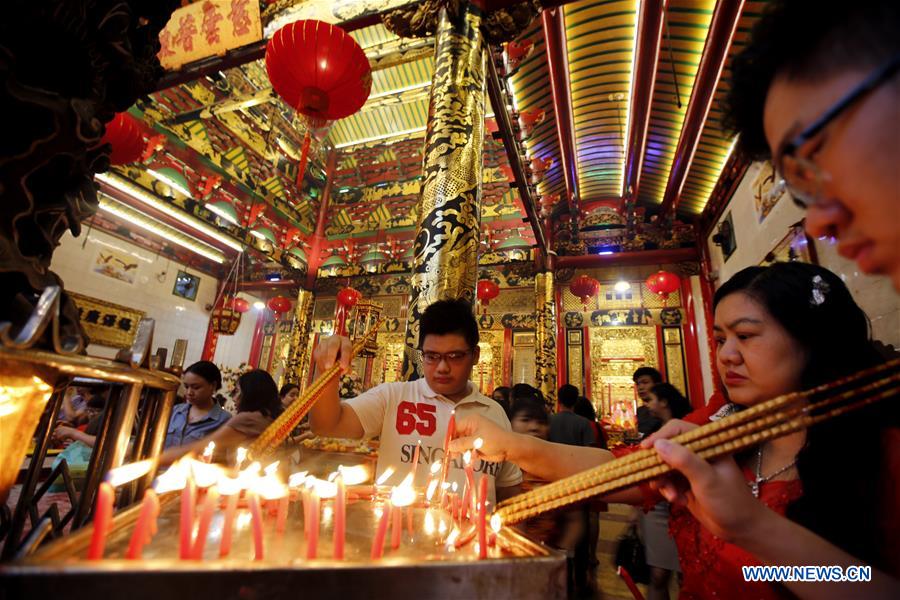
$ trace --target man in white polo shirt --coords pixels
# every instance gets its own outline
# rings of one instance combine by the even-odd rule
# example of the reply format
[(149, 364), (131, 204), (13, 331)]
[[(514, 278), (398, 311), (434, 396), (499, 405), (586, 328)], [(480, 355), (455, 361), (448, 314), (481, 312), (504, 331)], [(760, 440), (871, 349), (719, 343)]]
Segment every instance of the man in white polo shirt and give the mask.
[[(382, 384), (354, 398), (340, 402), (337, 382), (327, 387), (310, 412), (310, 426), (317, 435), (351, 438), (381, 436), (376, 478), (391, 466), (396, 471), (387, 484), (397, 484), (408, 474), (417, 443), (422, 443), (415, 481), (417, 486), (425, 486), (432, 461), (444, 460), (443, 443), (451, 414), (456, 410), (456, 420), (474, 413), (484, 416), (506, 430), (511, 430), (509, 419), (499, 404), (484, 395), (469, 381), (472, 369), (479, 359), (478, 326), (469, 303), (463, 300), (442, 300), (430, 305), (421, 316), (419, 342), (424, 370), (424, 379)], [(476, 479), (483, 474), (489, 476), (488, 497), (491, 504), (518, 493), (522, 475), (518, 467), (509, 462), (495, 463), (475, 459), (474, 466)], [(350, 342), (346, 337), (331, 336), (320, 341), (313, 356), (318, 374), (339, 360), (345, 370), (349, 368)], [(466, 480), (461, 456), (451, 460), (446, 481), (458, 483), (460, 492)]]

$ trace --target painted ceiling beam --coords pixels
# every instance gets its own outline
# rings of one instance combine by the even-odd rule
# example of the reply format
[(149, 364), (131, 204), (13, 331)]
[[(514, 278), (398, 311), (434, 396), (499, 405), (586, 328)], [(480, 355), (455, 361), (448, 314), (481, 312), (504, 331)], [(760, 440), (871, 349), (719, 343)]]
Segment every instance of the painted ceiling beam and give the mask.
[(501, 85), (492, 53), (489, 49), (487, 61), (487, 85), (489, 98), (494, 111), (494, 117), (520, 194), (520, 198), (526, 213), (526, 217), (532, 228), (537, 245), (544, 256), (548, 255), (548, 245), (536, 207), (520, 152), (519, 147), (513, 132), (512, 121), (501, 92)]
[(593, 254), (574, 256), (560, 256), (556, 258), (556, 269), (573, 268), (586, 268), (610, 266), (623, 266), (656, 265), (670, 263), (678, 263), (686, 261), (700, 261), (699, 249), (696, 247), (657, 250), (635, 251), (607, 254)]
[(577, 221), (579, 213), (579, 205), (580, 199), (578, 186), (577, 157), (573, 132), (574, 128), (569, 71), (565, 20), (562, 7), (549, 10), (545, 9), (542, 13), (543, 28), (548, 64), (562, 166), (570, 215)]
[(661, 204), (661, 214), (675, 213), (682, 189), (686, 180), (719, 82), (738, 23), (745, 0), (719, 0), (716, 4), (700, 63), (678, 142), (672, 167)]
[(637, 37), (635, 43), (630, 106), (629, 129), (625, 145), (626, 151), (622, 195), (631, 198), (637, 198), (643, 159), (645, 152), (658, 59), (663, 29), (663, 12), (664, 0), (641, 0), (640, 5), (640, 13), (637, 17)]

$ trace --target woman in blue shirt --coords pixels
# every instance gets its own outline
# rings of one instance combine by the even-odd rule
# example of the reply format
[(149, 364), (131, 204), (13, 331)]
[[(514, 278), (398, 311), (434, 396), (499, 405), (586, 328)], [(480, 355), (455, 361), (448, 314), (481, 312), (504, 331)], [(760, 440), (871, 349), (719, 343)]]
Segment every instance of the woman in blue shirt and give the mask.
[(198, 361), (185, 370), (182, 381), (185, 391), (185, 402), (173, 407), (168, 426), (165, 442), (165, 449), (186, 445), (202, 439), (219, 428), (231, 418), (231, 414), (224, 410), (215, 400), (213, 396), (221, 386), (221, 374), (216, 365), (208, 361)]

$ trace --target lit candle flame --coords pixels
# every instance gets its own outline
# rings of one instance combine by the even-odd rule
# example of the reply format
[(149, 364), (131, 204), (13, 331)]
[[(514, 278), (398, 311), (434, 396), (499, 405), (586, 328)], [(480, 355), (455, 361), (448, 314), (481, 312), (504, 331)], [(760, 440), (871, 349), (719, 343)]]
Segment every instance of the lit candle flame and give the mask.
[(415, 501), (416, 495), (416, 491), (412, 484), (413, 478), (411, 472), (402, 482), (399, 486), (394, 487), (391, 492), (391, 504), (396, 507), (409, 506)]
[(190, 468), (197, 486), (204, 488), (209, 487), (214, 484), (220, 479), (221, 469), (216, 465), (210, 464), (200, 461), (190, 459)]
[(185, 458), (171, 465), (169, 469), (164, 473), (159, 476), (153, 486), (155, 491), (159, 494), (181, 489), (186, 485), (188, 468), (189, 468)]
[(218, 482), (218, 490), (220, 495), (229, 496), (240, 492), (241, 486), (240, 478), (232, 478), (223, 475)]
[(330, 504), (322, 507), (322, 518), (321, 516), (322, 525), (328, 523), (331, 519), (333, 515), (333, 508)]
[(472, 462), (472, 455), (471, 451), (467, 450), (463, 455), (464, 462), (467, 466), (468, 465)]
[(430, 471), (432, 475), (436, 474), (440, 471), (442, 464), (440, 460), (433, 462)]
[(451, 487), (451, 491), (455, 493), (456, 492), (458, 491), (458, 486), (457, 482), (453, 481)]
[(307, 478), (307, 486), (314, 491), (315, 494), (321, 498), (332, 498), (336, 496), (337, 492), (337, 484), (333, 482), (319, 479), (311, 476)]
[(211, 459), (215, 449), (216, 445), (214, 441), (210, 441), (205, 448), (202, 454), (203, 458)]
[(106, 480), (109, 484), (115, 487), (134, 480), (144, 475), (149, 472), (153, 465), (153, 461), (150, 459), (145, 460), (120, 466), (120, 467), (111, 470), (107, 473)]
[(435, 532), (436, 527), (435, 526), (434, 518), (431, 511), (427, 510), (425, 515), (424, 526), (425, 533), (431, 537)]
[(473, 448), (476, 450), (480, 450), (484, 443), (483, 439), (479, 437), (474, 440), (473, 444)]
[(502, 527), (502, 520), (499, 514), (496, 513), (491, 516), (490, 520), (490, 524), (491, 528), (495, 533), (499, 533)]
[(340, 472), (337, 471), (330, 473), (327, 478), (328, 483), (329, 482), (334, 482), (336, 479), (339, 473)]
[(278, 468), (280, 464), (280, 461), (276, 461), (265, 467), (264, 472), (268, 476), (274, 476), (277, 472)]
[(460, 531), (458, 528), (454, 527), (448, 536), (446, 540), (447, 548), (451, 549), (455, 548), (455, 542), (460, 535)]
[(393, 467), (387, 467), (382, 474), (376, 481), (376, 485), (382, 485), (392, 476), (395, 471)]
[(363, 465), (357, 465), (348, 467), (341, 465), (338, 468), (343, 477), (345, 484), (350, 485), (356, 485), (361, 484), (368, 480), (369, 476), (369, 470)]
[(439, 521), (438, 526), (438, 531), (439, 535), (443, 535), (447, 530), (447, 526), (445, 521), (442, 517)]
[(438, 481), (437, 479), (432, 479), (429, 483), (426, 492), (426, 497), (429, 502), (432, 498), (433, 497), (437, 487)]
[(308, 474), (308, 471), (302, 471), (290, 475), (288, 485), (292, 488), (298, 488), (304, 484)]
[(243, 447), (238, 447), (236, 451), (236, 468), (240, 469), (247, 456), (247, 449)]

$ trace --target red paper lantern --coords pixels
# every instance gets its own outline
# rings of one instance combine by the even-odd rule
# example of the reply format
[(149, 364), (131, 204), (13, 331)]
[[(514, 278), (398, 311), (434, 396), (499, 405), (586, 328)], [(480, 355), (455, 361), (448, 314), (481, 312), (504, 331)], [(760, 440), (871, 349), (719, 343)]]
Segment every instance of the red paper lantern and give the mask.
[(363, 295), (357, 290), (351, 287), (347, 287), (340, 290), (337, 295), (337, 300), (340, 305), (350, 309), (355, 306)]
[(278, 315), (279, 314), (288, 312), (292, 306), (291, 300), (283, 296), (277, 296), (270, 299), (267, 304), (270, 309)]
[(370, 64), (362, 48), (340, 27), (316, 20), (299, 20), (288, 24), (277, 31), (268, 43), (265, 57), (267, 73), (274, 89), (288, 104), (306, 116), (322, 120), (334, 120), (344, 118), (358, 111), (369, 97), (372, 81)]
[(661, 270), (649, 276), (645, 282), (648, 289), (652, 292), (657, 294), (666, 301), (669, 295), (679, 289), (681, 283), (679, 277), (672, 273)]
[(232, 309), (239, 313), (246, 313), (250, 308), (250, 303), (246, 300), (242, 298), (234, 298), (230, 304)]
[(111, 145), (110, 162), (114, 165), (128, 164), (139, 160), (146, 146), (141, 128), (137, 120), (128, 113), (123, 112), (116, 114), (113, 120), (106, 125), (106, 131), (100, 143)]
[(490, 280), (478, 280), (476, 288), (476, 293), (478, 300), (482, 302), (483, 307), (487, 307), (490, 301), (498, 296), (500, 292), (499, 286), (494, 282)]
[(224, 306), (220, 306), (211, 312), (210, 327), (215, 333), (223, 335), (233, 335), (241, 323), (242, 314), (230, 308)]
[(586, 308), (589, 301), (593, 297), (598, 293), (600, 285), (597, 280), (586, 275), (579, 275), (573, 279), (570, 285), (570, 291), (582, 301)]

